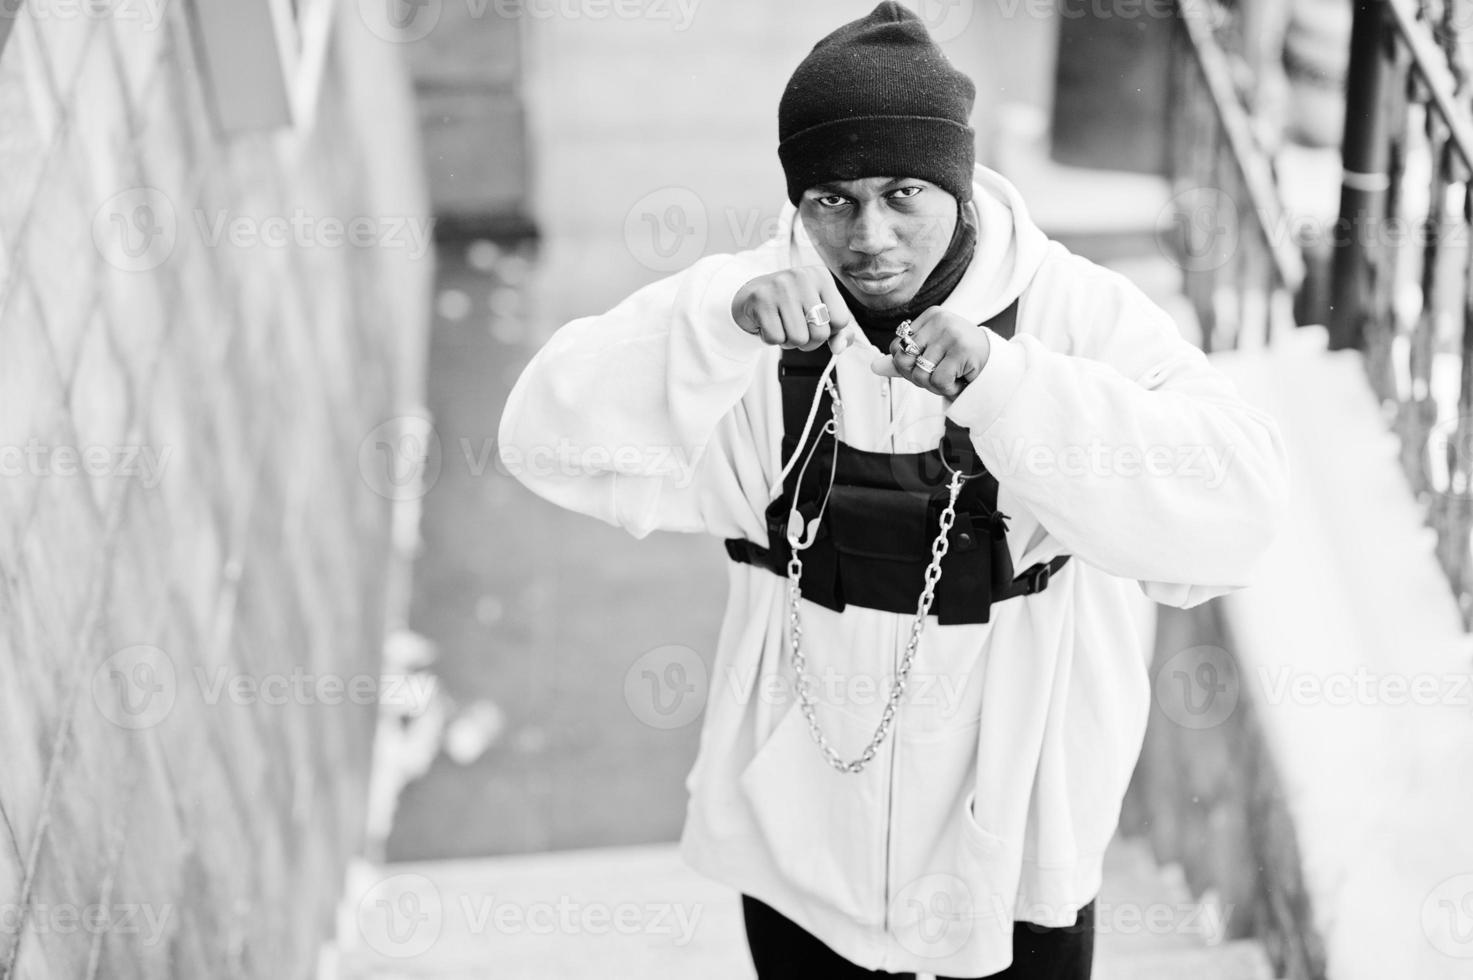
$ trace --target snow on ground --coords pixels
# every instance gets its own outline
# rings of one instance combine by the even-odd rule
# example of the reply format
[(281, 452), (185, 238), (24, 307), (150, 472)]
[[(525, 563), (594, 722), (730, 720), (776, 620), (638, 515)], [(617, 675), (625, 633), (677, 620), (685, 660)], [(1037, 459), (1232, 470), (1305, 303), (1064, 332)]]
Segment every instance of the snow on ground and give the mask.
[(1383, 980), (1388, 977), (1459, 980), (1473, 976), (1473, 695), (1473, 641), (1465, 633), (1449, 586), (1432, 553), (1433, 539), (1396, 460), (1396, 439), (1388, 433), (1356, 352), (1327, 352), (1323, 328), (1306, 326), (1266, 353), (1216, 355), (1214, 360), (1252, 401), (1279, 419), (1291, 457), (1293, 490), (1289, 525), (1267, 558), (1255, 585), (1226, 598), (1246, 691), (1264, 721), (1303, 855), (1305, 879), (1334, 980)]

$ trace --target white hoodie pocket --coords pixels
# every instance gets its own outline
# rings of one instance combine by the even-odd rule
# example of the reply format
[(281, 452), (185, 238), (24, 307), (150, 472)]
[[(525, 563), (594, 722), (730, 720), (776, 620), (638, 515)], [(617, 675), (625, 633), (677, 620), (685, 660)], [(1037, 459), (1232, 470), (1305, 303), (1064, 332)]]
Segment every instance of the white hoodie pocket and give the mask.
[[(825, 905), (859, 923), (879, 922), (884, 909), (880, 882), (884, 866), (882, 814), (886, 756), (881, 752), (860, 774), (841, 773), (830, 767), (812, 738), (800, 706), (792, 704), (738, 779), (769, 853), (785, 878), (809, 903)], [(872, 734), (872, 727), (844, 709), (820, 703), (816, 708), (820, 729), (845, 759), (857, 757)]]
[(973, 909), (978, 918), (995, 918), (1009, 923), (1014, 919), (1021, 872), (1021, 850), (982, 826), (977, 820), (973, 809), (974, 791), (968, 793), (961, 812), (961, 827), (963, 876), (968, 882)]

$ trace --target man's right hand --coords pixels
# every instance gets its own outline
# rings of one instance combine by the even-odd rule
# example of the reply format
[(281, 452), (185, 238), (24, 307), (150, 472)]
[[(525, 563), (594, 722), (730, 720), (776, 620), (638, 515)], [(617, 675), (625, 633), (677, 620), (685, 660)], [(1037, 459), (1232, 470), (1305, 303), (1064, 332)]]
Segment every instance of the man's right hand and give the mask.
[[(731, 311), (733, 318), (744, 331), (757, 335), (770, 345), (812, 351), (827, 342), (836, 355), (855, 341), (859, 328), (841, 296), (828, 269), (822, 266), (808, 266), (768, 274), (749, 281), (737, 293), (733, 300)], [(825, 304), (829, 313), (828, 325), (810, 323), (806, 314), (819, 304)]]

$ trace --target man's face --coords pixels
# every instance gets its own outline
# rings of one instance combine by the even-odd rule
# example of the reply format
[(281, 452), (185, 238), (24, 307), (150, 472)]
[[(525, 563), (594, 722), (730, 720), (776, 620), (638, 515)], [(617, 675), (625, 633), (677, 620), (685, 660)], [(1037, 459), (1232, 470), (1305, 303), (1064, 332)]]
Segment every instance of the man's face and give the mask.
[(827, 183), (806, 190), (799, 204), (799, 213), (809, 235), (830, 271), (868, 308), (877, 311), (902, 307), (912, 300), (947, 251), (958, 220), (958, 199), (933, 183), (913, 178), (878, 177)]

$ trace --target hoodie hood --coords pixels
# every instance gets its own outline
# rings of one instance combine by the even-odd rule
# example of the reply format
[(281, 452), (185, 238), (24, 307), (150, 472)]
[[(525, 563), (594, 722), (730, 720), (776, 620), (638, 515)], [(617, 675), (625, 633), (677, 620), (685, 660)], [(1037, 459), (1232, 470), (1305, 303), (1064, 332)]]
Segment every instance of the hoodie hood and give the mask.
[[(977, 243), (971, 263), (953, 292), (939, 306), (980, 324), (1002, 312), (1023, 290), (1044, 259), (1049, 240), (1045, 233), (1034, 223), (1017, 188), (998, 172), (979, 164), (974, 168), (973, 199), (962, 206), (972, 208), (978, 226)], [(782, 210), (780, 227), (789, 235), (791, 261), (794, 266), (824, 264), (797, 215), (797, 208), (789, 202)]]

